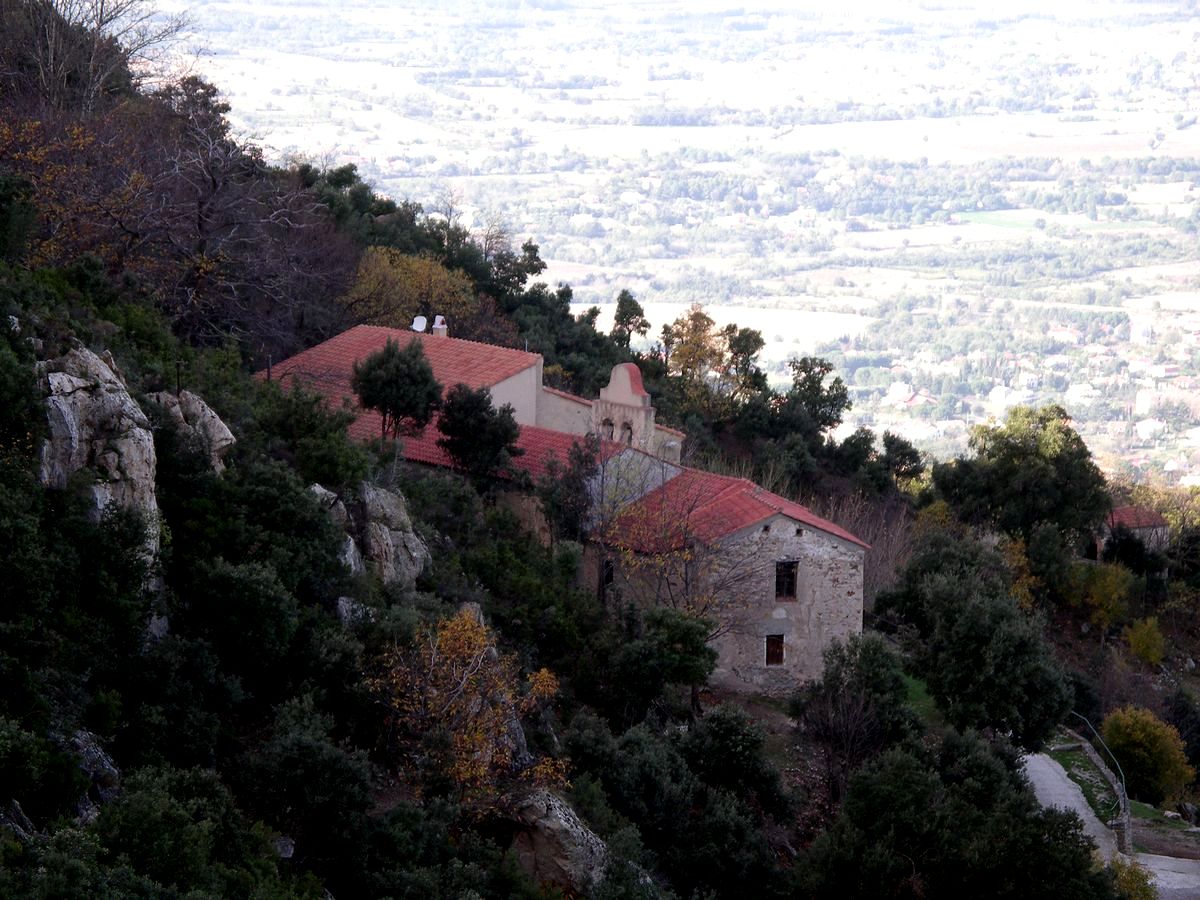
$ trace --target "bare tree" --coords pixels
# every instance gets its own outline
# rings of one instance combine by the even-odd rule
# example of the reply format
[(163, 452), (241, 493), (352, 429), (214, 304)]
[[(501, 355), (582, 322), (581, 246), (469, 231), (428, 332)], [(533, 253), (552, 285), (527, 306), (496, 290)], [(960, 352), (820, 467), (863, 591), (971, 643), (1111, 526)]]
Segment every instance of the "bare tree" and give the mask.
[(611, 563), (620, 574), (622, 591), (641, 605), (665, 607), (710, 622), (709, 640), (741, 630), (751, 609), (746, 597), (753, 596), (753, 587), (763, 576), (762, 532), (726, 539), (709, 537), (700, 516), (709, 498), (703, 473), (682, 468), (634, 451), (628, 451), (601, 467), (603, 497), (597, 507), (600, 518), (596, 530)]
[(511, 249), (512, 241), (510, 231), (501, 213), (493, 209), (488, 209), (485, 214), (483, 227), (476, 232), (475, 239), (485, 259), (490, 262), (501, 252)]
[(816, 514), (843, 527), (869, 545), (864, 558), (864, 579), (863, 592), (865, 609), (871, 610), (878, 593), (892, 585), (912, 554), (914, 538), (911, 513), (904, 501), (870, 499), (859, 493), (808, 497), (799, 500)]
[(153, 0), (5, 0), (0, 6), (0, 30), (5, 36), (0, 44), (1, 71), (9, 81), (22, 81), (51, 107), (92, 114), (105, 94), (124, 87), (131, 89), (158, 69), (187, 24), (185, 15), (161, 13)]

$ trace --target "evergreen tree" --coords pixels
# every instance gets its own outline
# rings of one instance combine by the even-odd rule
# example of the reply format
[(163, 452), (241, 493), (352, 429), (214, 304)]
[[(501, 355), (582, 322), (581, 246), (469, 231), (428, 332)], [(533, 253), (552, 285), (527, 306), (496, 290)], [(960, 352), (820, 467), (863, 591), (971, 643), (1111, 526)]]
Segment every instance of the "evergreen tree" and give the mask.
[(363, 406), (379, 412), (382, 418), (382, 437), (419, 433), (429, 422), (441, 404), (442, 386), (435, 378), (420, 341), (414, 338), (403, 350), (389, 338), (382, 350), (369, 356), (360, 363), (356, 362), (353, 369), (352, 386)]

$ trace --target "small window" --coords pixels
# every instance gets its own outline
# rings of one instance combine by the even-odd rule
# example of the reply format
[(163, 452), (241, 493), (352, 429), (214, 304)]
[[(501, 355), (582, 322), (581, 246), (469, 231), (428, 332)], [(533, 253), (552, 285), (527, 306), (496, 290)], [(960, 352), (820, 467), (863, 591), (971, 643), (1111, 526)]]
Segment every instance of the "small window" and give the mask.
[(621, 441), (627, 445), (632, 445), (633, 431), (631, 424), (626, 422), (621, 425)]
[(604, 559), (602, 569), (602, 582), (605, 587), (613, 585), (615, 574), (615, 568), (614, 561), (610, 559)]
[(776, 562), (776, 598), (782, 600), (796, 600), (797, 594), (798, 562), (793, 561)]
[(603, 420), (601, 428), (603, 437), (609, 440), (614, 439), (614, 422), (610, 419)]
[(784, 662), (784, 636), (781, 634), (765, 636), (765, 661), (767, 666), (782, 666)]

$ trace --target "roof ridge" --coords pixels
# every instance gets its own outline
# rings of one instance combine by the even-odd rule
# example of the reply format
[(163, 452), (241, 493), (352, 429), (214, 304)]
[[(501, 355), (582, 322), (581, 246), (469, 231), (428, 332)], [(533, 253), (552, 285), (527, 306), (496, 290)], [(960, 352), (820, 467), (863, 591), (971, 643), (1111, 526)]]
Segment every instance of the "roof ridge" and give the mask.
[(448, 340), (522, 355), (532, 357), (536, 359), (544, 359), (542, 354), (531, 351), (508, 347), (502, 345), (447, 335), (439, 336), (423, 332), (415, 332), (408, 329), (391, 326), (374, 325), (366, 323), (351, 327), (343, 335), (360, 329), (373, 329), (392, 333), (409, 334), (422, 338), (422, 344), (425, 339), (438, 340)]

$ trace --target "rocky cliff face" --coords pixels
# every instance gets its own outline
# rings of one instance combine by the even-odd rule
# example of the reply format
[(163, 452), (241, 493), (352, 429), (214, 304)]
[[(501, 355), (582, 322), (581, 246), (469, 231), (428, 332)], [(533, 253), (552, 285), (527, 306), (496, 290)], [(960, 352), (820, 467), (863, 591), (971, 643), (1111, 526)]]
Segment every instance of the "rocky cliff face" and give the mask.
[(348, 569), (355, 575), (370, 570), (386, 584), (406, 591), (414, 589), (417, 579), (433, 561), (428, 547), (415, 530), (408, 514), (405, 499), (399, 492), (362, 482), (353, 495), (344, 499), (320, 485), (314, 484), (310, 488), (332, 519), (346, 534), (341, 556)]
[[(63, 490), (80, 471), (89, 470), (96, 476), (88, 486), (97, 522), (110, 504), (140, 512), (147, 529), (146, 556), (153, 558), (159, 549), (159, 512), (156, 493), (157, 462), (150, 420), (129, 392), (123, 375), (108, 352), (100, 355), (78, 346), (59, 358), (38, 362), (37, 370), (44, 393), (49, 435), (41, 447), (39, 477), (42, 485)], [(180, 433), (204, 445), (215, 472), (224, 470), (222, 458), (236, 439), (218, 415), (199, 397), (185, 390), (178, 396), (164, 392), (149, 397), (162, 408)]]
[(167, 392), (160, 392), (147, 395), (150, 400), (162, 407), (177, 431), (186, 439), (194, 441), (208, 454), (210, 467), (218, 474), (224, 470), (223, 458), (236, 441), (231, 431), (214, 411), (198, 396), (188, 391), (183, 391), (177, 395)]
[(37, 364), (43, 388), (50, 435), (40, 450), (40, 482), (47, 487), (65, 488), (73, 475), (86, 468), (93, 470), (97, 478), (89, 487), (97, 521), (109, 504), (141, 512), (147, 528), (147, 554), (156, 555), (159, 543), (158, 509), (155, 490), (156, 458), (149, 420), (127, 391), (123, 377), (110, 355), (99, 356), (81, 346), (56, 359)]

